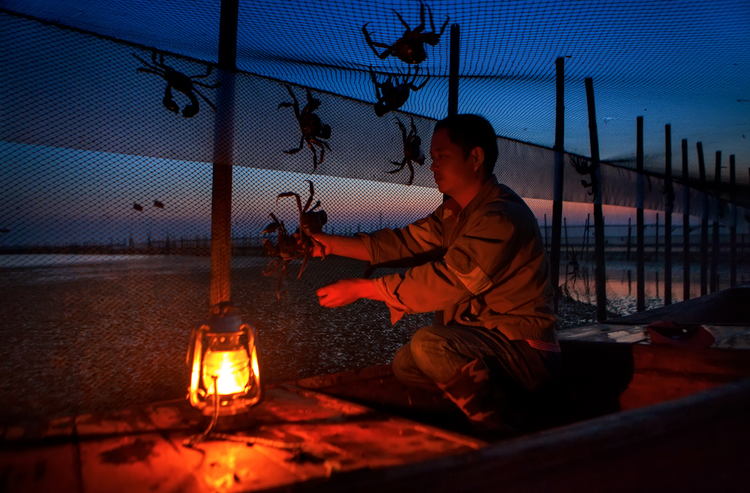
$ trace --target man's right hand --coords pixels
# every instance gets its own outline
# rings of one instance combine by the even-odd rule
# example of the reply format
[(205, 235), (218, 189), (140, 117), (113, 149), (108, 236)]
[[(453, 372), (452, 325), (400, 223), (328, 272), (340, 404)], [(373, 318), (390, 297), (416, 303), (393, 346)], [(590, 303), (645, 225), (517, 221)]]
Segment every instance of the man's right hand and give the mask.
[(370, 256), (361, 237), (357, 236), (353, 237), (334, 235), (326, 233), (317, 233), (312, 235), (313, 240), (313, 257), (321, 257), (329, 255), (334, 255), (367, 261), (371, 261)]
[(313, 257), (323, 257), (329, 255), (333, 253), (333, 249), (334, 239), (332, 236), (325, 233), (318, 233), (313, 235), (312, 234), (313, 241)]

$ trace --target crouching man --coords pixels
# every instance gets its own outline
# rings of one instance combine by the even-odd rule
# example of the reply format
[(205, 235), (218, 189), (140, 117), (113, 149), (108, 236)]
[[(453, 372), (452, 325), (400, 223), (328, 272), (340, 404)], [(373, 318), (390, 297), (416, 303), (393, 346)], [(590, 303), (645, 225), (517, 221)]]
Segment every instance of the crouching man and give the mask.
[(499, 183), (493, 173), (498, 154), (495, 132), (488, 120), (476, 115), (462, 114), (439, 121), (435, 126), (430, 149), (431, 169), (439, 191), (451, 197), (429, 216), (403, 228), (395, 230), (385, 229), (354, 237), (319, 234), (314, 236), (326, 249), (326, 253), (368, 261), (375, 265), (402, 259), (413, 259), (423, 262), (403, 273), (392, 274), (376, 279), (342, 279), (316, 291), (322, 306), (339, 307), (363, 298), (383, 301), (389, 307), (393, 324), (405, 314), (442, 311), (442, 323), (420, 329), (407, 344), (396, 353), (393, 364), (394, 374), (405, 384), (445, 393), (466, 415), (476, 428), (512, 434), (519, 424), (513, 402), (535, 393), (554, 380), (560, 369), (560, 347), (556, 336), (552, 286), (549, 280), (549, 266), (536, 218), (523, 200), (508, 187)]

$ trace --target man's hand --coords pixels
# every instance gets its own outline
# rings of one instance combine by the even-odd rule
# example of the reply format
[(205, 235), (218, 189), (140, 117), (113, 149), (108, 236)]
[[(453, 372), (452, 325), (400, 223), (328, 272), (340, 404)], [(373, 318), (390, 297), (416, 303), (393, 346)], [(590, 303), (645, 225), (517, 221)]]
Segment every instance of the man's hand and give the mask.
[(333, 243), (331, 235), (320, 233), (312, 235), (313, 243), (313, 257), (323, 257), (333, 253)]
[(316, 293), (319, 299), (320, 305), (325, 307), (332, 308), (344, 306), (363, 298), (378, 300), (383, 301), (382, 296), (375, 286), (372, 280), (366, 279), (343, 279), (335, 282), (322, 288), (318, 289)]

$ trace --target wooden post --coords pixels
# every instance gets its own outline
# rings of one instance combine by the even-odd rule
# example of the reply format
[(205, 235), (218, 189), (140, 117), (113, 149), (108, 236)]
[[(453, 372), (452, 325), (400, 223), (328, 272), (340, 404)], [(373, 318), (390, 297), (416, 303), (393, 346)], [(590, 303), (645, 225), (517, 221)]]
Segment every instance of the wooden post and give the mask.
[(730, 203), (732, 204), (732, 215), (730, 219), (730, 287), (736, 287), (736, 274), (737, 252), (736, 235), (737, 213), (736, 181), (735, 166), (735, 155), (730, 155), (729, 160), (730, 199)]
[(655, 232), (654, 247), (655, 261), (658, 262), (658, 258), (659, 236), (659, 215), (660, 214), (656, 213), (655, 218)]
[(220, 86), (217, 92), (217, 107), (214, 137), (211, 231), (210, 305), (230, 301), (231, 249), (231, 222), (233, 147), (234, 72), (236, 68), (236, 50), (237, 36), (238, 0), (222, 0), (220, 16), (219, 49), (218, 65)]
[(626, 261), (629, 262), (630, 260), (631, 245), (632, 237), (632, 232), (631, 219), (629, 216), (628, 221), (627, 246), (626, 249)]
[(563, 205), (564, 161), (564, 58), (560, 57), (556, 61), (556, 111), (554, 152), (555, 150), (555, 159), (552, 228), (552, 246), (550, 256), (551, 282), (555, 290), (555, 304), (557, 312), (557, 300), (560, 294), (559, 282), (562, 214)]
[(587, 99), (589, 130), (592, 163), (595, 168), (595, 179), (592, 187), (594, 194), (595, 253), (596, 259), (595, 277), (597, 308), (597, 321), (606, 320), (606, 278), (604, 252), (605, 247), (602, 202), (601, 170), (599, 153), (598, 134), (597, 129), (592, 78), (585, 78)]
[[(719, 235), (719, 221), (715, 218), (712, 225), (712, 245), (710, 281), (710, 292), (713, 293), (719, 290), (718, 279), (718, 265), (720, 252)], [(716, 151), (715, 174), (714, 178), (716, 199), (720, 202), (721, 198), (720, 192), (721, 182), (721, 151)]]
[(700, 254), (700, 272), (701, 286), (700, 291), (702, 296), (707, 295), (708, 275), (708, 207), (707, 186), (705, 165), (703, 153), (702, 142), (697, 142), (697, 147), (699, 166), (700, 191), (702, 196), (701, 219)]
[(636, 228), (637, 236), (637, 243), (636, 247), (637, 251), (637, 310), (639, 312), (645, 310), (645, 274), (644, 251), (644, 213), (643, 209), (644, 203), (644, 159), (643, 136), (643, 116), (637, 117), (637, 143), (636, 158), (637, 180), (637, 224)]
[(665, 276), (664, 281), (665, 285), (664, 292), (664, 301), (665, 305), (671, 305), (671, 289), (672, 275), (671, 277), (672, 263), (671, 240), (672, 223), (671, 219), (673, 207), (674, 196), (674, 192), (672, 180), (672, 170), (671, 163), (672, 159), (671, 144), (671, 127), (668, 123), (665, 127), (665, 183), (664, 187), (665, 203), (665, 233), (664, 262)]
[(682, 139), (682, 171), (683, 193), (683, 301), (690, 300), (690, 237), (690, 225), (689, 221), (690, 213), (690, 186), (688, 166), (688, 144), (686, 139)]
[(460, 55), (459, 51), (460, 43), (460, 29), (458, 24), (451, 25), (450, 38), (449, 94), (448, 95), (448, 115), (450, 116), (458, 114), (458, 93), (459, 75)]
[(582, 239), (582, 254), (581, 258), (587, 261), (589, 260), (589, 241), (590, 219), (590, 214), (587, 214), (587, 217), (584, 226), (583, 234)]

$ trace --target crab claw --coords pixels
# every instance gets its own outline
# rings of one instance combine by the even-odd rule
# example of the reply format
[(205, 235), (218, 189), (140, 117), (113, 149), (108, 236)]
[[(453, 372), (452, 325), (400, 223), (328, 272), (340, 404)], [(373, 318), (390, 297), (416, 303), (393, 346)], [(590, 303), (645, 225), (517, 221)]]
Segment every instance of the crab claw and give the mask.
[(176, 114), (180, 113), (179, 112), (179, 107), (173, 99), (170, 85), (168, 85), (165, 91), (165, 95), (163, 101), (163, 105), (170, 111)]
[(183, 117), (188, 118), (190, 118), (194, 116), (198, 113), (199, 109), (198, 103), (194, 105), (189, 105), (184, 108), (182, 113)]

